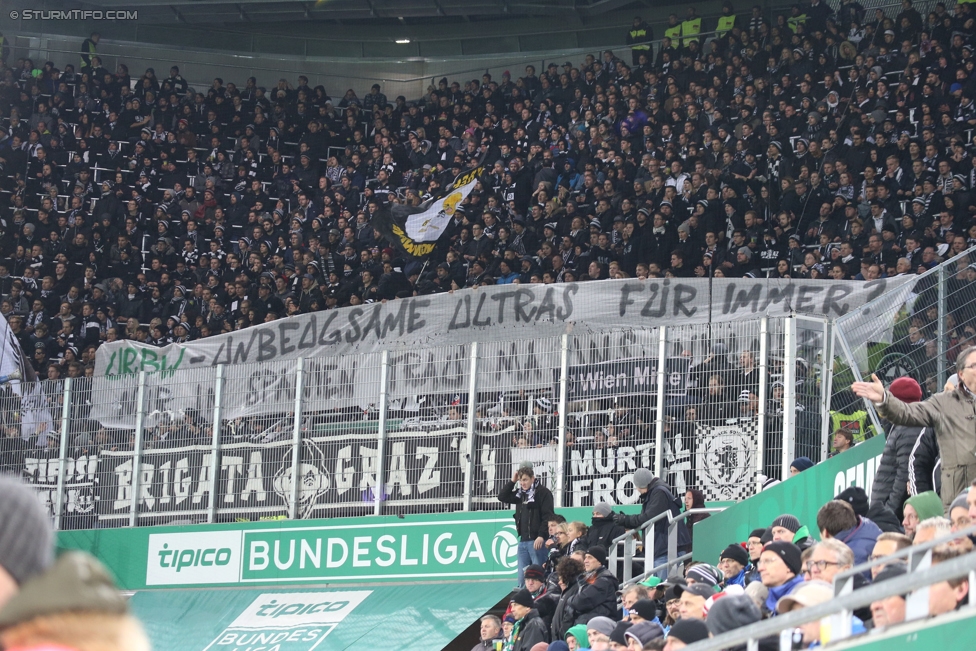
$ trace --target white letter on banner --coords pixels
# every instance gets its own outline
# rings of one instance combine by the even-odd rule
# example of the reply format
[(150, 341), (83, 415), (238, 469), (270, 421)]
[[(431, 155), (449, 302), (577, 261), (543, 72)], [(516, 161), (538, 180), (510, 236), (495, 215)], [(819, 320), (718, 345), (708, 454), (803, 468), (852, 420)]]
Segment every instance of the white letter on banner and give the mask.
[(371, 564), (371, 560), (360, 558), (369, 553), (369, 549), (361, 546), (364, 545), (368, 545), (372, 540), (372, 536), (363, 536), (361, 537), (354, 537), (353, 542), (353, 567), (369, 567)]
[[(258, 571), (267, 569), (269, 562), (269, 544), (264, 541), (256, 540), (251, 542), (249, 556), (249, 571)], [(256, 560), (262, 561), (258, 564)]]
[(460, 561), (462, 564), (466, 562), (468, 558), (478, 558), (482, 564), (486, 562), (480, 540), (476, 532), (473, 531), (469, 534), (468, 539), (462, 552)]
[[(340, 538), (329, 538), (327, 548), (327, 557), (326, 568), (337, 568), (343, 565), (346, 561), (348, 557), (348, 547), (345, 541)], [(334, 559), (333, 552), (334, 545), (340, 547), (343, 555), (337, 560)]]
[(378, 537), (376, 545), (377, 551), (381, 554), (385, 554), (387, 557), (379, 557), (375, 559), (375, 563), (381, 567), (390, 567), (395, 563), (396, 559), (395, 549), (388, 546), (388, 543), (395, 543), (395, 537), (389, 534)]
[(447, 556), (442, 555), (441, 545), (442, 541), (449, 540), (452, 538), (452, 533), (448, 532), (442, 534), (435, 539), (434, 548), (434, 555), (436, 560), (442, 565), (448, 565), (454, 562), (457, 557), (457, 547), (454, 545), (449, 545), (444, 548), (450, 554)]

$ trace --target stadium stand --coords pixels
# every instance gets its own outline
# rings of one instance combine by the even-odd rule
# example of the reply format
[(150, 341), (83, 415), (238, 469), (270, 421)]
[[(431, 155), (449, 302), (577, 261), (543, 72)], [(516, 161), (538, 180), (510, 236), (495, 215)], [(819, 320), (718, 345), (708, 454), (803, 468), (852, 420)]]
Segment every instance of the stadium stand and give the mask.
[[(127, 339), (157, 347), (197, 341), (298, 315), (502, 284), (553, 285), (611, 279), (703, 278), (873, 280), (923, 275), (954, 259), (947, 288), (921, 283), (882, 368), (912, 378), (874, 399), (887, 422), (866, 411), (830, 428), (835, 455), (861, 443), (868, 429), (914, 428), (885, 459), (892, 479), (883, 496), (848, 490), (824, 505), (813, 523), (788, 514), (756, 523), (748, 540), (730, 539), (720, 558), (690, 563), (691, 535), (710, 511), (694, 486), (682, 491), (640, 469), (641, 515), (614, 513), (611, 504), (594, 503), (592, 526), (526, 516), (523, 545), (549, 524), (546, 547), (519, 559), (524, 582), (497, 627), (489, 620), (481, 648), (528, 649), (680, 649), (713, 635), (736, 645), (779, 638), (775, 624), (746, 625), (783, 617), (794, 649), (896, 627), (925, 616), (950, 616), (969, 604), (976, 489), (938, 499), (938, 486), (969, 486), (975, 464), (954, 465), (936, 479), (942, 431), (925, 444), (921, 421), (892, 410), (934, 395), (972, 409), (976, 336), (976, 68), (976, 16), (970, 3), (934, 4), (925, 16), (904, 0), (897, 11), (812, 0), (769, 23), (759, 11), (736, 15), (730, 4), (708, 39), (693, 9), (657, 42), (636, 19), (625, 58), (610, 51), (501, 79), (441, 80), (422, 98), (387, 98), (378, 84), (360, 98), (351, 90), (336, 98), (303, 77), (265, 88), (254, 77), (195, 90), (173, 66), (167, 76), (102, 68), (95, 36), (83, 45), (83, 64), (7, 60), (0, 86), (0, 311), (39, 378), (91, 378), (99, 346)], [(775, 375), (766, 406), (760, 410), (758, 351), (717, 343), (687, 371), (692, 382), (687, 401), (670, 405), (667, 437), (679, 440), (698, 423), (783, 413), (784, 381), (795, 379), (794, 411), (821, 412), (819, 380), (805, 362)], [(240, 418), (216, 432), (190, 411), (146, 429), (146, 450), (287, 440), (302, 425), (286, 407), (272, 418)], [(478, 181), (428, 255), (418, 256), (380, 228), (392, 206), (416, 207), (444, 197), (455, 180), (475, 170)], [(556, 396), (512, 390), (493, 418), (517, 425), (505, 449), (544, 447), (557, 440)], [(608, 402), (571, 426), (601, 449), (652, 437), (648, 395), (630, 402)], [(25, 447), (50, 444), (21, 438), (20, 398), (3, 395), (4, 469), (23, 471)], [(128, 431), (104, 429), (90, 420), (92, 430), (73, 432), (72, 449), (133, 453)], [(505, 503), (533, 504), (540, 480), (522, 471), (503, 491)], [(352, 421), (353, 408), (313, 414), (310, 428)], [(642, 552), (650, 568), (622, 549), (635, 537), (661, 535)], [(442, 395), (443, 422), (463, 421), (467, 406)], [(817, 459), (793, 458), (792, 473), (815, 472), (821, 441), (813, 440)], [(902, 574), (931, 578), (931, 586), (913, 590)], [(65, 402), (65, 414), (85, 422), (89, 413)], [(848, 393), (826, 408), (838, 410), (857, 401)], [(130, 500), (115, 517), (138, 519)], [(674, 533), (676, 549), (665, 549), (664, 534)], [(72, 526), (92, 526), (89, 513)]]

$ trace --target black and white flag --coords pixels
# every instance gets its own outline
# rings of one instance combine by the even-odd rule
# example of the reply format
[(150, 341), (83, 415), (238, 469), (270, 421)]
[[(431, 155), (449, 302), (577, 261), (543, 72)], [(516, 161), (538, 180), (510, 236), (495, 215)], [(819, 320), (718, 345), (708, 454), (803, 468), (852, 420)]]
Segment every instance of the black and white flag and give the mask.
[(53, 428), (53, 421), (49, 401), (42, 388), (31, 365), (26, 360), (19, 342), (14, 335), (5, 317), (0, 319), (0, 340), (2, 344), (0, 351), (0, 386), (9, 387), (10, 391), (20, 399), (20, 424), (22, 437), (27, 440), (36, 435), (38, 446), (45, 446), (47, 442), (47, 435)]

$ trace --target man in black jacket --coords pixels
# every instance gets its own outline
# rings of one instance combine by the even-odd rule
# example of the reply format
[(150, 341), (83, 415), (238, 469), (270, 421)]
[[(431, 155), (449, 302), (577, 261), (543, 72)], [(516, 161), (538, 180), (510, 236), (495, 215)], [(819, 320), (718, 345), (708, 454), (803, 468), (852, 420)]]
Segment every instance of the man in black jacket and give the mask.
[[(615, 523), (630, 529), (637, 528), (660, 514), (670, 511), (672, 516), (679, 515), (681, 508), (680, 501), (673, 495), (668, 485), (649, 470), (644, 468), (635, 470), (633, 482), (640, 494), (641, 512), (636, 515), (614, 514), (613, 519)], [(669, 519), (665, 517), (657, 521), (654, 525), (653, 545), (654, 567), (660, 567), (667, 562), (668, 544), (667, 540)], [(678, 545), (679, 554), (690, 547), (690, 538), (683, 520), (677, 525)], [(665, 566), (656, 574), (663, 580), (668, 574)]]
[(617, 619), (617, 593), (619, 582), (616, 576), (606, 567), (608, 554), (606, 548), (597, 545), (588, 549), (584, 557), (584, 565), (585, 573), (577, 577), (577, 581), (580, 586), (579, 591), (573, 596), (569, 597), (566, 604), (576, 616), (575, 624), (585, 624), (594, 617), (603, 616)]
[(535, 644), (542, 643), (547, 643), (549, 639), (549, 630), (535, 608), (533, 597), (527, 589), (522, 589), (513, 596), (511, 603), (512, 614), (516, 621), (512, 633), (512, 651), (530, 651)]
[(514, 517), (519, 538), (518, 553), (518, 583), (520, 587), (524, 586), (523, 574), (526, 567), (533, 564), (544, 565), (547, 558), (547, 551), (544, 545), (545, 540), (548, 536), (548, 521), (554, 514), (554, 502), (552, 492), (535, 476), (532, 466), (518, 468), (512, 480), (503, 486), (498, 496), (501, 502), (516, 505)]
[[(890, 427), (881, 459), (878, 466), (871, 494), (871, 507), (879, 503), (893, 511), (900, 521), (902, 517), (902, 506), (909, 495), (908, 490), (910, 457), (918, 439), (924, 428), (914, 426), (899, 425)], [(918, 402), (922, 397), (922, 391), (918, 382), (909, 377), (900, 377), (893, 381), (889, 389), (897, 398), (907, 403)]]

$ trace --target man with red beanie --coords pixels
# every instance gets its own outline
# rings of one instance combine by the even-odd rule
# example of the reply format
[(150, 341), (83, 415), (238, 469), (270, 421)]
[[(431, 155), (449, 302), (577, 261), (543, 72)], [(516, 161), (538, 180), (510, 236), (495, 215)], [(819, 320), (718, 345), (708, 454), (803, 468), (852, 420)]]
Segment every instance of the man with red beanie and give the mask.
[(956, 359), (956, 368), (959, 380), (958, 386), (954, 390), (938, 393), (923, 402), (906, 403), (892, 394), (874, 374), (871, 382), (854, 382), (851, 390), (858, 396), (874, 402), (879, 414), (894, 424), (933, 428), (939, 446), (942, 462), (942, 482), (941, 495), (943, 504), (948, 507), (956, 496), (969, 486), (976, 477), (976, 396), (976, 347), (969, 347), (960, 352)]
[[(871, 493), (871, 507), (880, 504), (896, 514), (899, 521), (903, 518), (902, 508), (905, 500), (909, 497), (907, 487), (909, 475), (909, 459), (913, 446), (925, 428), (905, 425), (894, 425), (886, 422), (888, 434), (883, 453), (877, 468), (874, 482)], [(922, 391), (918, 382), (910, 377), (900, 377), (893, 381), (889, 389), (892, 395), (907, 404), (919, 402), (922, 396)]]

